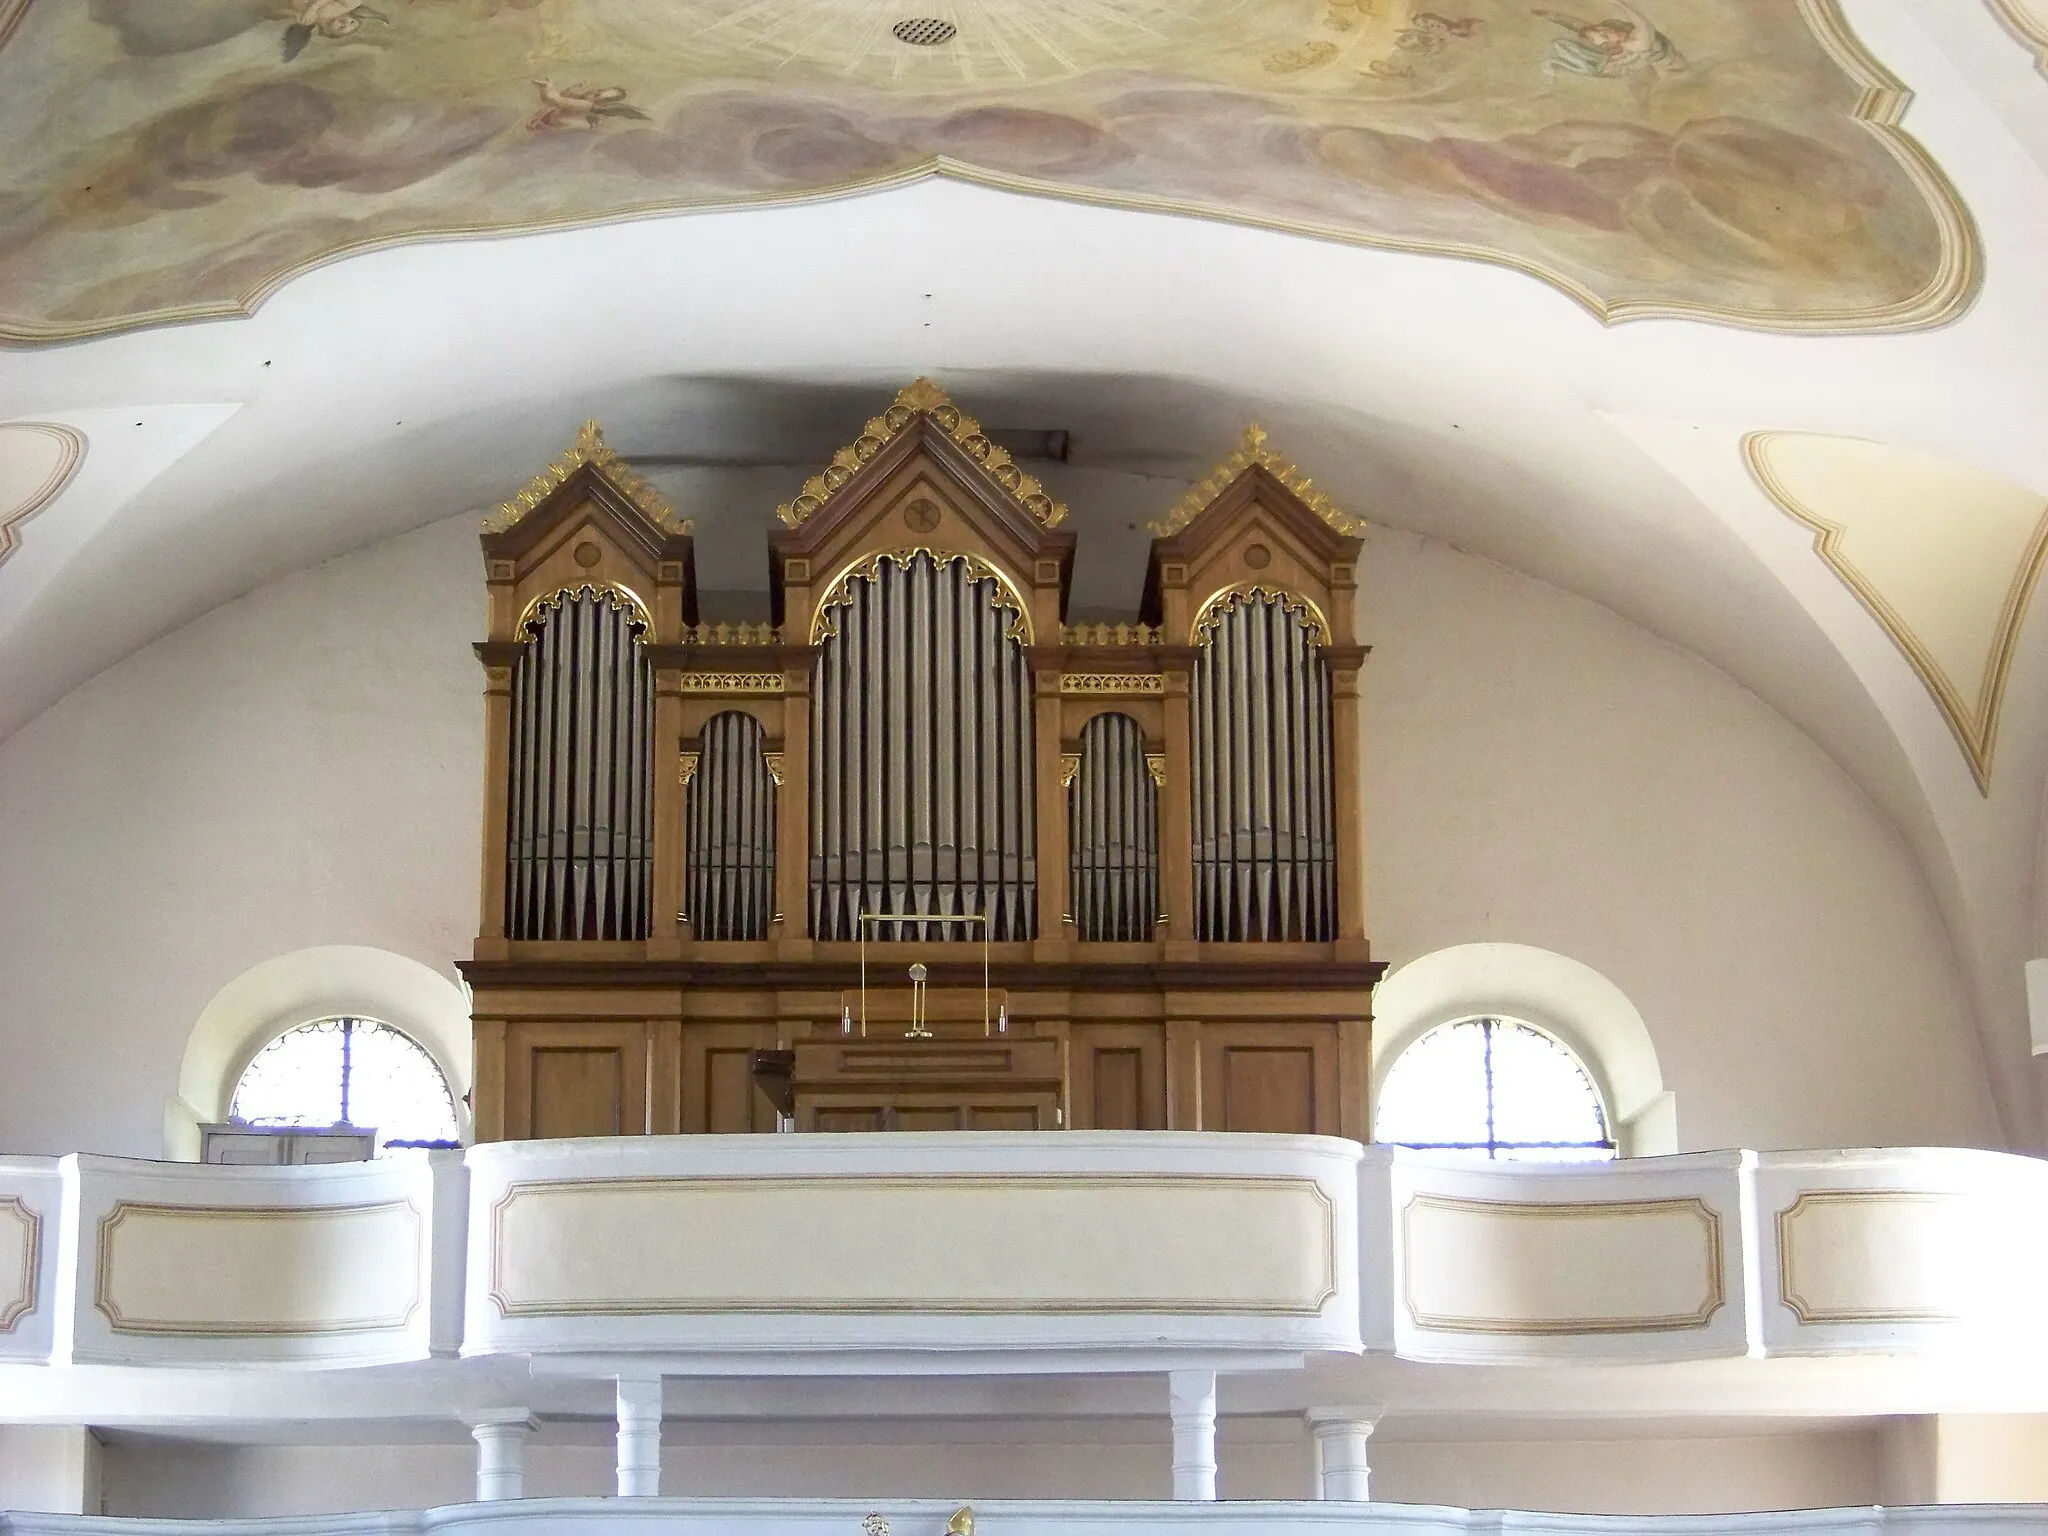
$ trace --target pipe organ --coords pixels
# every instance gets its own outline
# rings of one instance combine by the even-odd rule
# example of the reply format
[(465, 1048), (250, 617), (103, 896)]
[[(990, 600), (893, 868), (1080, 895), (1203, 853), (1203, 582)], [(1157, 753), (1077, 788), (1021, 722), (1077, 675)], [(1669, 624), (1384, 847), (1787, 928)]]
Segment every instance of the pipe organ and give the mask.
[(1077, 1127), (1297, 1131), (1366, 1137), (1373, 962), (1365, 935), (1356, 584), (1358, 529), (1254, 431), (1156, 524), (1142, 594), (1125, 623), (1069, 624), (1066, 601), (1078, 543), (1061, 505), (936, 387), (918, 380), (782, 507), (770, 542), (770, 623), (715, 622), (698, 611), (691, 527), (609, 449), (596, 426), (486, 523), (486, 766), (480, 934), (464, 972), (475, 997), (475, 1121), (480, 1138), (800, 1129)]

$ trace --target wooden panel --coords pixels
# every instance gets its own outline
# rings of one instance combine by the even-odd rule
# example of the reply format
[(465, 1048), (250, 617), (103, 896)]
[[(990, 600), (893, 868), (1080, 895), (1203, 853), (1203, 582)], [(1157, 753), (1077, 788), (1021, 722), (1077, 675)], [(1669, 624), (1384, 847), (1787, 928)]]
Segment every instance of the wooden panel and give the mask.
[(1086, 1129), (1167, 1129), (1164, 1032), (1157, 1024), (1075, 1023), (1069, 1033), (1070, 1107), (1073, 1126)]
[(685, 1022), (681, 1045), (680, 1124), (683, 1132), (766, 1133), (775, 1131), (774, 1107), (758, 1089), (751, 1076), (752, 1052), (776, 1048), (778, 1031), (773, 1023), (708, 1024)]
[(531, 1051), (529, 1124), (534, 1138), (617, 1135), (622, 1133), (624, 1054), (616, 1048), (543, 1047)]
[(801, 1129), (824, 1133), (855, 1132), (871, 1132), (883, 1129), (883, 1111), (878, 1108), (829, 1108), (821, 1107), (811, 1112), (809, 1125), (800, 1124)]
[(1339, 1134), (1341, 1122), (1337, 1073), (1338, 1038), (1335, 1024), (1274, 1022), (1204, 1025), (1201, 1046), (1203, 1129), (1247, 1132)]
[(1140, 1087), (1141, 1052), (1136, 1049), (1107, 1049), (1094, 1053), (1093, 1125), (1103, 1129), (1143, 1129)]
[(1028, 1131), (1055, 1128), (1044, 1123), (1043, 1111), (1037, 1106), (1026, 1104), (1014, 1105), (971, 1105), (967, 1107), (968, 1129), (980, 1131)]
[(645, 1133), (648, 1026), (638, 1022), (586, 1020), (582, 1021), (513, 1021), (505, 1026), (502, 1132), (507, 1139)]
[(756, 1130), (754, 1101), (758, 1096), (751, 1077), (752, 1047), (732, 1048), (708, 1049), (705, 1054), (706, 1112), (705, 1130), (714, 1133), (744, 1133)]
[(941, 1090), (932, 1092), (883, 1093), (872, 1097), (847, 1094), (799, 1096), (796, 1120), (799, 1131), (827, 1132), (866, 1131), (1053, 1130), (1059, 1125), (1057, 1094), (1053, 1091)]

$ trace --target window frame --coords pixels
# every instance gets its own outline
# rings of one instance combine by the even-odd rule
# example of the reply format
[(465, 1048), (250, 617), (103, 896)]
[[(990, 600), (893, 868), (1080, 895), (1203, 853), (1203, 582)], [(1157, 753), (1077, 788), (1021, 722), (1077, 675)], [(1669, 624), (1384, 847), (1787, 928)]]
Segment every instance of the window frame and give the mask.
[[(1482, 1153), (1488, 1164), (1520, 1160), (1502, 1153), (1553, 1151), (1605, 1151), (1606, 1158), (1562, 1159), (1556, 1161), (1593, 1163), (1619, 1161), (1624, 1153), (1606, 1091), (1599, 1077), (1574, 1047), (1554, 1031), (1507, 1013), (1496, 1011), (1449, 1018), (1414, 1033), (1386, 1063), (1374, 1107), (1373, 1137), (1375, 1144), (1401, 1147), (1413, 1151), (1464, 1154)], [(1485, 1106), (1488, 1139), (1483, 1142), (1386, 1140), (1378, 1134), (1386, 1087), (1391, 1084), (1403, 1058), (1422, 1043), (1443, 1032), (1474, 1023), (1482, 1027)], [(1581, 1075), (1591, 1092), (1603, 1140), (1503, 1141), (1495, 1134), (1496, 1104), (1493, 1043), (1496, 1030), (1504, 1027), (1527, 1030), (1560, 1052)]]

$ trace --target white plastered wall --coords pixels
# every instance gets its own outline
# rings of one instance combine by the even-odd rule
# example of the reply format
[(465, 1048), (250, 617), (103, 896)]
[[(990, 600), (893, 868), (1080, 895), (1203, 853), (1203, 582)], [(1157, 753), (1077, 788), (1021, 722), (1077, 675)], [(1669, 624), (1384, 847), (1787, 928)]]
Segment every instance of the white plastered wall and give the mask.
[(1361, 636), (1374, 647), (1365, 680), (1369, 928), (1376, 956), (1396, 965), (1456, 944), (1522, 943), (1572, 958), (1610, 980), (1640, 1013), (1656, 1046), (1664, 1087), (1677, 1096), (1681, 1149), (2000, 1143), (1962, 982), (1924, 878), (1896, 829), (1818, 746), (1724, 673), (1594, 605), (1433, 541), (1375, 527), (1361, 563)]
[[(1639, 1009), (1683, 1113), (1683, 1147), (1998, 1142), (1956, 971), (1923, 879), (1893, 828), (1814, 743), (1724, 674), (1596, 606), (1438, 543), (1375, 529), (1363, 561), (1362, 633), (1375, 647), (1366, 678), (1370, 926), (1376, 954), (1397, 964), (1454, 944), (1533, 944), (1594, 968)], [(0, 744), (0, 1061), (0, 1149), (163, 1154), (162, 1122), (194, 1024), (216, 992), (260, 962), (317, 945), (369, 945), (451, 975), (474, 935), (481, 766), (481, 680), (469, 646), (483, 631), (475, 517), (462, 514), (266, 586), (129, 656)]]

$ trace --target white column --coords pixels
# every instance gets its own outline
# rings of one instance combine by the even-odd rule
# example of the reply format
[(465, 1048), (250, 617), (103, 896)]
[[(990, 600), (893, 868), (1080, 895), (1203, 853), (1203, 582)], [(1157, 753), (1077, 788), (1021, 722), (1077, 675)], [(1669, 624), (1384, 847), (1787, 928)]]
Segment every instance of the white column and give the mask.
[(478, 1502), (520, 1499), (524, 1497), (524, 1452), (527, 1439), (538, 1428), (537, 1421), (523, 1409), (478, 1418), (472, 1422), (472, 1433), (478, 1447), (475, 1497)]
[(1377, 1419), (1352, 1412), (1311, 1410), (1309, 1419), (1316, 1446), (1320, 1482), (1319, 1497), (1325, 1500), (1364, 1502), (1369, 1500), (1369, 1441)]
[(619, 1378), (617, 1385), (617, 1492), (620, 1497), (659, 1495), (660, 1488), (660, 1454), (662, 1415), (662, 1378)]
[(1217, 1498), (1217, 1472), (1215, 1430), (1216, 1408), (1216, 1373), (1211, 1370), (1186, 1370), (1169, 1372), (1169, 1400), (1173, 1437), (1173, 1495), (1176, 1500), (1213, 1501)]

